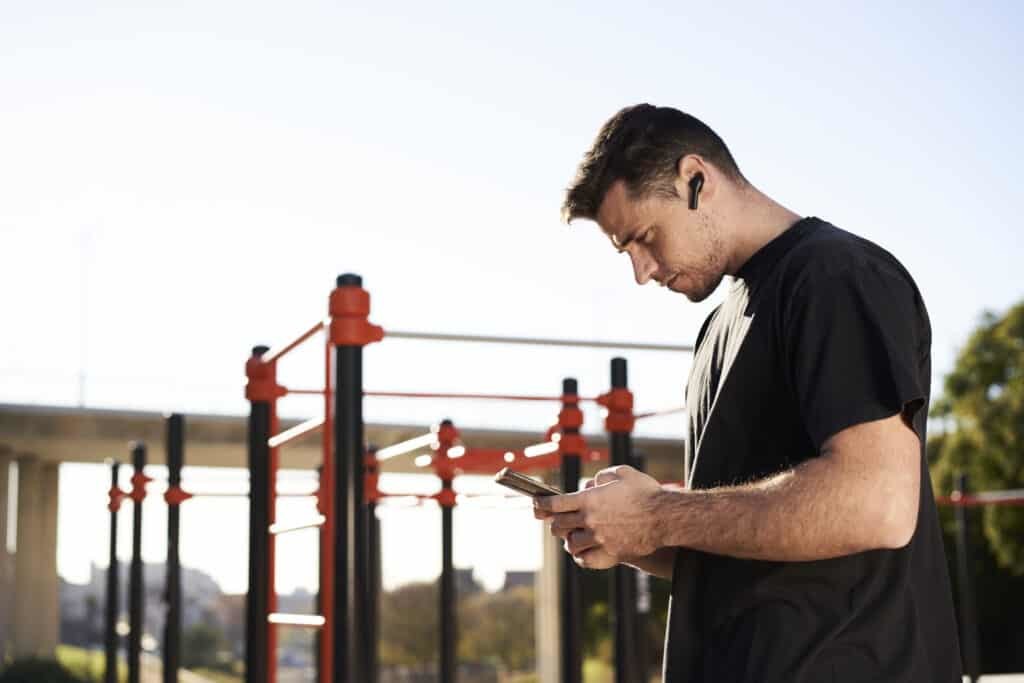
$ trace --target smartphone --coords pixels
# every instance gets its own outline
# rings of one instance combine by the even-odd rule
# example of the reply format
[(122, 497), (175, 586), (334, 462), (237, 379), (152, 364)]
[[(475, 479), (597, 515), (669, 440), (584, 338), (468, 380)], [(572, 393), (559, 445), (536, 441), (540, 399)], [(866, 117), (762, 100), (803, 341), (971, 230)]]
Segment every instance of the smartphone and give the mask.
[(528, 496), (541, 496), (560, 495), (564, 492), (555, 487), (541, 483), (530, 477), (514, 471), (507, 467), (505, 467), (496, 474), (494, 478), (495, 482)]

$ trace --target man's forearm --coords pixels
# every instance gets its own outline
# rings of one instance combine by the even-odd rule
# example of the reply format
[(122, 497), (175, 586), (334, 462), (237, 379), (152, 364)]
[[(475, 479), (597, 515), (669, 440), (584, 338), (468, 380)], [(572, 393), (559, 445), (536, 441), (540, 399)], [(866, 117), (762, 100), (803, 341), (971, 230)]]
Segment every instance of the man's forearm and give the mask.
[(673, 547), (663, 547), (651, 554), (643, 557), (633, 558), (622, 563), (654, 576), (669, 580), (673, 579), (672, 578), (674, 564), (677, 548)]
[(886, 523), (884, 505), (877, 504), (884, 496), (868, 473), (833, 462), (823, 456), (806, 462), (794, 469), (763, 480), (739, 486), (690, 491), (662, 491), (656, 504), (655, 514), (659, 527), (658, 535), (662, 545), (688, 547), (707, 552), (741, 558), (771, 561), (805, 561), (831, 558), (886, 546), (879, 531)]

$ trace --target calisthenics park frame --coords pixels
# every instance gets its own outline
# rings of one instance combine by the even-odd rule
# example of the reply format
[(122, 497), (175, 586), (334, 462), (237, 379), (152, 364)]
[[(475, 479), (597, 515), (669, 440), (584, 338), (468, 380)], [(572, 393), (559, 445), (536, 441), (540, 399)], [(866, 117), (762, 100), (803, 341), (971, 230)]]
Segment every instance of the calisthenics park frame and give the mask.
[[(607, 460), (611, 464), (640, 464), (631, 451), (634, 420), (680, 409), (634, 415), (625, 359), (612, 359), (610, 392), (594, 398), (579, 397), (575, 379), (564, 379), (560, 396), (371, 392), (363, 389), (363, 347), (384, 340), (384, 329), (369, 322), (370, 298), (357, 274), (339, 275), (328, 302), (328, 317), (277, 349), (255, 346), (246, 366), (246, 396), (250, 402), (249, 435), (250, 498), (250, 570), (247, 606), (246, 683), (274, 683), (275, 677), (276, 625), (306, 626), (318, 629), (318, 683), (373, 683), (376, 679), (377, 605), (380, 583), (379, 540), (374, 505), (388, 495), (377, 488), (379, 461), (429, 445), (432, 451), (431, 464), (441, 483), (440, 493), (431, 496), (442, 508), (442, 554), (439, 674), (442, 683), (455, 681), (455, 597), (452, 555), (452, 510), (457, 501), (452, 485), (456, 473), (492, 474), (507, 464), (521, 471), (560, 468), (565, 491), (578, 490), (582, 460)], [(548, 430), (545, 442), (521, 451), (469, 448), (459, 443), (459, 432), (451, 421), (443, 420), (433, 432), (373, 453), (364, 444), (363, 397), (438, 398), (549, 401), (561, 403), (557, 424)], [(319, 615), (290, 615), (277, 612), (274, 585), (274, 540), (277, 535), (312, 526), (320, 527), (320, 560)], [(318, 501), (319, 517), (309, 523), (281, 529), (274, 519), (279, 447), (320, 428), (323, 453)], [(637, 666), (635, 569), (620, 566), (614, 569), (613, 596), (616, 683), (638, 682)], [(564, 683), (582, 681), (580, 570), (566, 554), (561, 579), (561, 669)], [(324, 335), (324, 383), (321, 389), (290, 389), (277, 383), (277, 361), (323, 330)], [(387, 337), (439, 341), (568, 346), (688, 352), (692, 347), (682, 346), (392, 332)], [(279, 434), (276, 400), (295, 394), (322, 395), (325, 414)], [(578, 405), (587, 400), (604, 406), (610, 446), (608, 453), (588, 448), (580, 430), (584, 416)]]
[[(379, 462), (429, 445), (429, 463), (442, 483), (438, 494), (416, 497), (437, 501), (442, 509), (440, 681), (455, 681), (455, 600), (451, 509), (458, 503), (451, 483), (457, 473), (491, 474), (504, 465), (514, 465), (518, 471), (560, 469), (563, 490), (577, 490), (583, 461), (605, 461), (643, 468), (642, 458), (633, 453), (631, 438), (635, 420), (680, 412), (680, 408), (634, 414), (624, 358), (611, 359), (611, 391), (594, 398), (579, 397), (575, 379), (564, 379), (560, 396), (391, 392), (369, 392), (362, 389), (362, 348), (385, 337), (382, 329), (369, 323), (369, 297), (357, 275), (342, 275), (329, 298), (329, 317), (278, 350), (256, 346), (246, 364), (246, 394), (251, 406), (248, 424), (249, 493), (186, 492), (180, 483), (184, 457), (184, 416), (172, 413), (166, 420), (168, 540), (165, 600), (167, 606), (163, 645), (163, 683), (177, 683), (181, 642), (181, 581), (179, 553), (179, 505), (192, 497), (249, 497), (249, 582), (246, 605), (246, 683), (275, 683), (276, 625), (318, 628), (317, 683), (377, 682), (378, 601), (380, 588), (379, 529), (374, 511), (379, 500), (407, 494), (381, 492), (377, 486)], [(559, 402), (558, 422), (547, 431), (544, 442), (519, 450), (466, 448), (451, 420), (444, 420), (430, 433), (378, 450), (363, 447), (362, 399), (366, 396)], [(117, 514), (123, 499), (135, 503), (129, 595), (128, 682), (139, 683), (141, 640), (144, 609), (141, 551), (141, 518), (147, 483), (145, 443), (131, 445), (133, 472), (130, 491), (118, 488), (119, 463), (113, 461), (109, 494), (110, 548), (105, 617), (106, 683), (116, 682), (118, 597)], [(274, 586), (274, 539), (279, 535), (308, 528), (319, 528), (320, 562), (319, 615), (278, 614)], [(966, 671), (974, 681), (980, 669), (967, 517), (969, 508), (990, 505), (1024, 506), (1024, 491), (969, 493), (963, 475), (951, 497), (936, 496), (936, 504), (956, 507), (959, 613)], [(613, 570), (614, 661), (616, 683), (634, 683), (645, 668), (637, 641), (637, 573), (621, 565)], [(560, 575), (561, 683), (579, 683), (582, 679), (580, 570), (566, 554)], [(319, 489), (310, 493), (277, 492), (278, 448), (319, 428), (323, 431)], [(322, 330), (327, 332), (324, 350), (324, 389), (287, 389), (276, 382), (276, 362)], [(388, 337), (440, 341), (587, 347), (687, 352), (691, 347), (663, 345), (393, 332)], [(325, 415), (279, 433), (276, 400), (290, 394), (323, 395)], [(583, 401), (592, 401), (607, 408), (608, 451), (590, 449), (581, 435)], [(288, 526), (275, 523), (276, 500), (281, 497), (315, 498), (319, 515), (306, 523)], [(338, 629), (335, 614), (346, 615)]]

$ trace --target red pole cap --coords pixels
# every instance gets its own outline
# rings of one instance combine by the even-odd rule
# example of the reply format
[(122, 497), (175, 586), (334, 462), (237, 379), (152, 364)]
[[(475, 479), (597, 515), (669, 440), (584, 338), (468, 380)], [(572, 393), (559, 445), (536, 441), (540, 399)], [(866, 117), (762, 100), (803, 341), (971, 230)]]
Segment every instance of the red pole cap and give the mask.
[(337, 278), (337, 286), (331, 293), (329, 298), (330, 334), (331, 343), (337, 346), (364, 346), (383, 340), (384, 332), (382, 328), (369, 322), (368, 318), (370, 311), (370, 295), (362, 286), (362, 280), (358, 275), (346, 274)]
[(247, 380), (245, 394), (246, 400), (253, 401), (273, 402), (278, 398), (284, 396), (287, 392), (285, 388), (276, 383), (276, 362), (263, 362), (262, 356), (270, 349), (266, 346), (255, 346), (252, 350), (252, 354), (246, 362), (246, 374)]

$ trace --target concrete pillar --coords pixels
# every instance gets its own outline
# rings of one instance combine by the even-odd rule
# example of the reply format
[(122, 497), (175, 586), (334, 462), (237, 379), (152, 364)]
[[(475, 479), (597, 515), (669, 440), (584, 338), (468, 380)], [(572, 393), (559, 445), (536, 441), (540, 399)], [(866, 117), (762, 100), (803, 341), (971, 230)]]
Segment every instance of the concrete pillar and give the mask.
[(535, 613), (536, 669), (539, 683), (559, 683), (561, 678), (560, 660), (561, 644), (560, 613), (560, 578), (562, 563), (561, 539), (552, 536), (546, 523), (538, 524), (542, 538), (543, 547), (541, 568), (537, 576), (535, 586)]
[(48, 654), (54, 653), (59, 640), (59, 586), (57, 566), (57, 547), (59, 484), (59, 463), (48, 462), (42, 467), (40, 505), (42, 531), (39, 545), (40, 568), (39, 623), (40, 621), (39, 650)]
[(8, 552), (8, 526), (12, 521), (8, 513), (10, 501), (14, 491), (10, 490), (9, 483), (10, 466), (13, 459), (9, 450), (0, 447), (0, 662), (5, 661), (7, 655), (10, 651), (9, 643), (11, 636), (11, 620), (12, 596), (14, 592), (14, 555)]
[(23, 456), (18, 459), (17, 544), (15, 562), (15, 584), (13, 614), (13, 648), (15, 656), (53, 656), (59, 629), (59, 619), (57, 603), (56, 548), (57, 506), (57, 464), (43, 464), (34, 456)]

